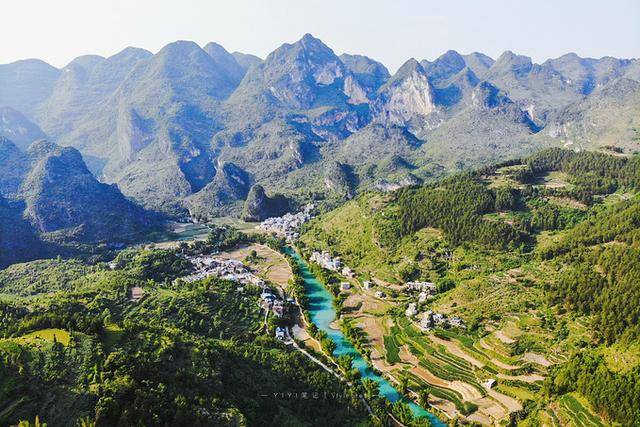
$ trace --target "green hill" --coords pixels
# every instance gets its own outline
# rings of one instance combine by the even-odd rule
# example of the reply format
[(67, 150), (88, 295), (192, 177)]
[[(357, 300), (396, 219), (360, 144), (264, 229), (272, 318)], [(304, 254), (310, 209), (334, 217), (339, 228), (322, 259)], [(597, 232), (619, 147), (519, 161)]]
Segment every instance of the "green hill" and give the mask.
[[(328, 250), (338, 256), (364, 280), (374, 279), (380, 287), (412, 280), (426, 280), (436, 282), (439, 292), (421, 307), (463, 318), (469, 327), (465, 330), (445, 333), (470, 356), (501, 369), (531, 357), (543, 364), (534, 370), (552, 379), (533, 398), (537, 403), (514, 415), (533, 423), (552, 415), (567, 416), (567, 402), (574, 404), (579, 400), (563, 396), (572, 391), (587, 399), (593, 409), (579, 409), (593, 418), (591, 410), (623, 425), (633, 425), (640, 411), (637, 383), (640, 378), (640, 366), (638, 362), (640, 274), (639, 266), (640, 156), (626, 157), (610, 154), (549, 149), (525, 158), (454, 176), (429, 185), (407, 188), (388, 194), (366, 193), (310, 221), (301, 238), (304, 248)], [(518, 391), (522, 384), (502, 384), (498, 390), (530, 399), (531, 386), (527, 393)], [(402, 306), (404, 300), (391, 287), (391, 303)], [(627, 362), (622, 370), (620, 356)], [(553, 368), (542, 368), (551, 362)]]

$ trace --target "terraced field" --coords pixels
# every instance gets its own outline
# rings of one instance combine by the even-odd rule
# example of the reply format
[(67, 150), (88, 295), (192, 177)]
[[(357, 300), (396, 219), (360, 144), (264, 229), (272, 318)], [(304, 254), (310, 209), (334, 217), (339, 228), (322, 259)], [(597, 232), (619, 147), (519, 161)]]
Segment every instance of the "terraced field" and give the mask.
[[(534, 399), (545, 377), (545, 368), (523, 359), (519, 356), (511, 356), (513, 346), (521, 333), (520, 329), (514, 326), (497, 330), (483, 337), (466, 335), (461, 331), (450, 329), (439, 329), (432, 333), (423, 333), (406, 317), (400, 316), (393, 319), (395, 323), (390, 329), (387, 352), (400, 348), (398, 355), (410, 380), (410, 385), (428, 391), (437, 401), (444, 400), (452, 403), (458, 412), (468, 415), (478, 410), (469, 420), (486, 424), (488, 419), (491, 423), (506, 418), (510, 412), (521, 410), (523, 402)], [(495, 379), (499, 383), (492, 389), (488, 389), (483, 383), (489, 379)]]
[(572, 393), (561, 396), (557, 403), (557, 409), (554, 408), (561, 425), (565, 426), (580, 427), (604, 427), (605, 425), (600, 418), (596, 415), (588, 408), (588, 404), (580, 397)]

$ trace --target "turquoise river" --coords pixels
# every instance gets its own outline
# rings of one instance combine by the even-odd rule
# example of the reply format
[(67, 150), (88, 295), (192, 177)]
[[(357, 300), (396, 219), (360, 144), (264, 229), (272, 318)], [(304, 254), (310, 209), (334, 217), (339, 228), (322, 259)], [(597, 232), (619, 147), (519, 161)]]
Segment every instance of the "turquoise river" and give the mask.
[[(333, 307), (333, 296), (315, 277), (310, 271), (306, 263), (296, 251), (287, 248), (287, 252), (294, 258), (300, 268), (304, 282), (305, 289), (309, 300), (309, 308), (310, 320), (321, 330), (327, 333), (328, 337), (337, 345), (333, 354), (337, 357), (343, 355), (350, 355), (353, 359), (353, 366), (359, 370), (362, 378), (370, 378), (379, 384), (380, 393), (393, 403), (402, 398), (399, 392), (384, 378), (374, 372), (365, 360), (340, 330), (331, 328), (330, 324), (336, 319), (336, 313)], [(415, 417), (428, 417), (434, 427), (447, 427), (444, 423), (434, 415), (411, 401), (407, 401)]]

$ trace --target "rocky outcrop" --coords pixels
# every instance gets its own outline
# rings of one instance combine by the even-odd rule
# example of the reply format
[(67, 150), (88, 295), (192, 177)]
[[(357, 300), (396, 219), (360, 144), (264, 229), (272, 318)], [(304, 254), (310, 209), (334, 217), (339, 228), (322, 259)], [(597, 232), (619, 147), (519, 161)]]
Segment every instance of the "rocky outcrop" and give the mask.
[(30, 162), (26, 154), (19, 150), (18, 147), (9, 140), (0, 136), (0, 193), (3, 197), (12, 199), (16, 197), (19, 188), (30, 168)]
[(539, 131), (538, 127), (533, 121), (528, 113), (519, 108), (517, 104), (512, 101), (506, 94), (495, 86), (485, 81), (478, 84), (474, 90), (471, 97), (473, 107), (479, 110), (486, 111), (490, 110), (494, 112), (505, 116), (511, 121), (515, 123), (521, 123), (526, 125), (533, 131)]
[(377, 181), (373, 184), (373, 188), (378, 191), (385, 192), (392, 192), (405, 187), (421, 185), (423, 181), (410, 173), (402, 177), (394, 180), (382, 179)]
[(333, 194), (338, 196), (338, 198), (346, 200), (353, 198), (355, 195), (355, 188), (358, 184), (352, 169), (349, 165), (343, 163), (332, 161), (327, 164), (325, 168), (323, 180), (326, 188)]
[(272, 217), (281, 216), (291, 209), (291, 201), (284, 196), (277, 194), (271, 197), (268, 197), (264, 189), (261, 185), (254, 185), (250, 190), (244, 205), (242, 215), (242, 219), (246, 221), (261, 221), (267, 218)]
[(154, 137), (152, 125), (152, 120), (145, 119), (138, 114), (134, 108), (123, 108), (119, 112), (118, 116), (117, 129), (116, 133), (119, 151), (122, 159), (128, 162), (134, 159), (137, 153), (146, 147), (152, 142)]
[(358, 83), (366, 92), (368, 96), (374, 97), (377, 90), (389, 79), (390, 75), (386, 67), (382, 64), (366, 56), (360, 55), (341, 54), (340, 59), (353, 74)]
[(247, 172), (238, 166), (230, 162), (226, 162), (218, 166), (216, 175), (213, 181), (188, 199), (186, 204), (192, 216), (199, 218), (210, 218), (222, 215), (234, 214), (237, 215), (240, 211), (242, 206), (242, 202), (246, 199), (250, 189), (252, 179)]
[(408, 125), (414, 120), (423, 118), (436, 111), (436, 106), (434, 100), (434, 92), (424, 69), (414, 58), (405, 63), (391, 79), (379, 89), (379, 96), (376, 107), (378, 119), (390, 124), (402, 126)]

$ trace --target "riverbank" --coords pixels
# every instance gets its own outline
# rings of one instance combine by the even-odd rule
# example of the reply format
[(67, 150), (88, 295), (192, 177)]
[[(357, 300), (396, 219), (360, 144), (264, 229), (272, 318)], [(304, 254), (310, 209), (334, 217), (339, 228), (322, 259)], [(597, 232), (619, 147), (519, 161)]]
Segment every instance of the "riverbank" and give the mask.
[[(287, 253), (294, 259), (300, 270), (309, 302), (308, 313), (311, 321), (337, 345), (332, 356), (337, 357), (344, 355), (350, 356), (353, 360), (352, 366), (359, 371), (362, 379), (368, 378), (376, 382), (379, 386), (380, 394), (393, 403), (403, 399), (402, 395), (394, 388), (390, 382), (380, 375), (373, 371), (364, 357), (360, 354), (339, 329), (335, 329), (332, 324), (336, 319), (336, 314), (333, 305), (333, 296), (315, 277), (310, 271), (307, 264), (297, 252), (287, 248)], [(427, 417), (435, 427), (447, 426), (444, 422), (428, 411), (413, 402), (406, 400), (408, 405), (415, 417)]]

